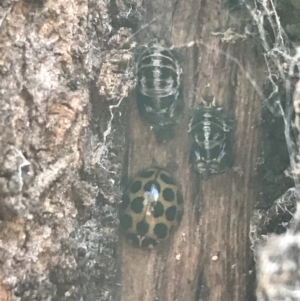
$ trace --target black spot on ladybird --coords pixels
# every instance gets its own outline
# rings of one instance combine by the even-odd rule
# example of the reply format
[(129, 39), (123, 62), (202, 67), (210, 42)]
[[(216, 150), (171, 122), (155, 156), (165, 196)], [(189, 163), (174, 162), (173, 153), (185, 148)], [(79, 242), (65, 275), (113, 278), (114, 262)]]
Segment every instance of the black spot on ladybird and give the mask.
[(169, 207), (166, 211), (166, 217), (168, 221), (174, 221), (176, 216), (177, 210), (176, 206), (172, 205), (174, 206)]
[(136, 193), (137, 192), (141, 189), (142, 183), (141, 181), (136, 181), (131, 185), (130, 190), (132, 193)]
[(149, 237), (147, 237), (142, 241), (141, 246), (143, 248), (147, 248), (151, 246), (151, 245), (155, 246), (159, 243), (154, 239)]
[(165, 200), (170, 202), (174, 200), (175, 194), (174, 196), (174, 191), (170, 188), (165, 188), (163, 191), (163, 197)]
[(168, 232), (168, 228), (165, 224), (161, 223), (158, 223), (154, 228), (154, 234), (160, 239), (165, 239), (163, 238), (167, 237)]
[(140, 241), (136, 234), (132, 233), (128, 233), (130, 234), (127, 234), (126, 238), (130, 240), (131, 240), (132, 244), (136, 247), (139, 247), (139, 243)]
[(152, 175), (156, 172), (152, 170), (146, 170), (140, 173), (140, 177), (144, 178), (148, 178), (152, 176), (154, 176)]
[(137, 214), (142, 212), (144, 207), (144, 198), (142, 197), (136, 197), (131, 203), (131, 209)]
[(156, 219), (157, 218), (163, 215), (164, 213), (164, 207), (160, 201), (157, 201), (153, 206), (153, 215)]
[(143, 220), (144, 221), (140, 221), (137, 225), (136, 228), (139, 235), (144, 235), (148, 233), (149, 229), (149, 224), (147, 223)]
[(160, 176), (161, 180), (167, 184), (175, 184), (174, 180), (168, 175), (164, 173), (161, 173)]
[(120, 221), (121, 225), (125, 230), (129, 229), (132, 225), (133, 221), (131, 216), (127, 214), (126, 214), (122, 216)]

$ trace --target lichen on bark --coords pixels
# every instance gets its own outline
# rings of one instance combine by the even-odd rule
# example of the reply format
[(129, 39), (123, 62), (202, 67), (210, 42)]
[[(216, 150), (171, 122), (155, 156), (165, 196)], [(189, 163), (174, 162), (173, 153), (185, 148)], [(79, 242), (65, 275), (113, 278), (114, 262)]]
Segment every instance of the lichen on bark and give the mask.
[[(136, 23), (140, 7), (138, 3), (118, 1), (114, 13), (106, 1), (70, 1), (50, 0), (44, 1), (23, 0), (19, 1), (2, 1), (0, 7), (0, 209), (0, 300), (16, 300), (111, 300), (115, 285), (115, 245), (117, 238), (116, 229), (118, 225), (117, 208), (119, 200), (120, 164), (123, 154), (124, 136), (122, 132), (123, 116), (112, 117), (118, 109), (117, 105), (130, 91), (130, 83), (121, 91), (111, 92), (111, 85), (104, 89), (100, 79), (105, 69), (107, 73), (106, 83), (120, 81), (128, 79), (106, 70), (110, 69), (119, 74), (130, 74), (132, 51), (126, 41)], [(111, 49), (120, 64), (114, 67), (114, 58), (110, 58)], [(107, 128), (109, 121), (113, 128), (121, 128), (119, 133)]]

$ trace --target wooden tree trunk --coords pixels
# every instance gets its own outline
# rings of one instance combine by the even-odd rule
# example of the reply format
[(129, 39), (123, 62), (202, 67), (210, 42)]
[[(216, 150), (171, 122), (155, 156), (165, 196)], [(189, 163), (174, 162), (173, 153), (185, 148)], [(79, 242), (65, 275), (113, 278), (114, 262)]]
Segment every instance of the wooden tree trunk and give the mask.
[[(261, 58), (257, 57), (253, 41), (240, 39), (236, 36), (229, 40), (226, 34), (220, 34), (232, 29), (242, 34), (245, 24), (239, 16), (241, 11), (229, 14), (229, 8), (221, 2), (209, 1), (179, 1), (173, 6), (164, 1), (163, 7), (160, 1), (151, 1), (147, 7), (152, 13), (147, 21), (155, 17), (155, 13), (162, 16), (157, 22), (169, 15), (171, 11), (162, 11), (167, 6), (173, 7), (173, 23), (161, 21), (163, 25), (171, 28), (160, 28), (162, 37), (168, 29), (173, 43), (183, 55), (185, 109), (188, 110), (199, 103), (201, 96), (207, 94), (215, 96), (218, 104), (224, 107), (231, 114), (235, 116), (236, 122), (233, 146), (235, 157), (235, 167), (227, 173), (202, 183), (192, 171), (187, 161), (191, 145), (187, 132), (188, 114), (176, 128), (175, 138), (169, 142), (158, 145), (148, 127), (141, 121), (134, 98), (130, 100), (129, 132), (128, 147), (128, 175), (133, 175), (141, 169), (154, 165), (166, 166), (182, 186), (184, 198), (185, 213), (180, 227), (170, 242), (150, 251), (136, 250), (124, 243), (120, 247), (121, 252), (122, 282), (120, 295), (116, 300), (128, 301), (133, 300), (151, 301), (156, 300), (172, 301), (193, 300), (228, 300), (236, 301), (245, 300), (250, 273), (249, 269), (252, 258), (248, 238), (250, 218), (253, 206), (258, 196), (259, 188), (255, 176), (259, 153), (260, 135), (259, 129), (261, 104), (258, 96), (249, 78), (250, 77), (256, 82), (261, 82), (262, 75), (259, 69)], [(191, 41), (199, 42), (190, 48), (186, 47)], [(157, 26), (149, 25), (157, 30)]]

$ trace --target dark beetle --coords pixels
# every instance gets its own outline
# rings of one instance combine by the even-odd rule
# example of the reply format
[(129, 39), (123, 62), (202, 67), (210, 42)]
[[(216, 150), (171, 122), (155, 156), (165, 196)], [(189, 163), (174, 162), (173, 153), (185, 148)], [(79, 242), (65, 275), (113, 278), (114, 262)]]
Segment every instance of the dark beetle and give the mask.
[(182, 70), (179, 63), (178, 54), (174, 51), (158, 43), (151, 43), (141, 47), (138, 52), (136, 69), (137, 83), (136, 91), (137, 101), (137, 105), (140, 113), (144, 120), (148, 122), (154, 132), (158, 142), (161, 142), (172, 138), (174, 134), (174, 128), (182, 114), (184, 105), (182, 97)]
[(232, 155), (230, 136), (234, 124), (234, 120), (228, 116), (224, 110), (220, 107), (214, 106), (214, 102), (203, 103), (193, 111), (191, 121), (189, 127), (189, 131), (194, 140), (190, 154), (189, 162), (193, 165), (193, 169), (202, 176), (203, 179), (207, 180), (214, 175), (223, 173), (232, 167), (234, 163), (233, 153)]

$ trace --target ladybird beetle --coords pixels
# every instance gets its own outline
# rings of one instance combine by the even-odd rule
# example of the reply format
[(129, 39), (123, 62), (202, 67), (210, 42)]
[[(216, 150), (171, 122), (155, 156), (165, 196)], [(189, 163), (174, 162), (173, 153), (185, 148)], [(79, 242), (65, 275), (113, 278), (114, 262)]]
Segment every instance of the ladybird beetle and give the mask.
[(165, 240), (178, 226), (181, 220), (183, 213), (183, 197), (175, 181), (166, 170), (160, 167), (151, 167), (141, 172), (134, 177), (131, 183), (123, 195), (121, 205), (120, 224), (122, 229), (125, 233), (127, 239), (131, 242), (133, 246), (141, 248), (151, 248), (155, 246), (161, 241)]
[(228, 116), (226, 112), (220, 107), (214, 106), (214, 101), (210, 102), (203, 101), (192, 113), (191, 121), (189, 127), (189, 131), (194, 140), (190, 154), (189, 162), (192, 164), (194, 170), (201, 175), (204, 180), (206, 180), (217, 174), (221, 174), (232, 167), (234, 163), (233, 155), (231, 149), (230, 134), (234, 125), (234, 120)]
[(182, 69), (179, 63), (178, 54), (173, 50), (155, 42), (140, 47), (136, 59), (136, 75), (137, 79), (136, 96), (138, 109), (141, 115), (150, 125), (156, 137), (158, 142), (161, 142), (173, 138), (174, 132), (174, 127), (182, 115), (184, 106), (182, 94)]

